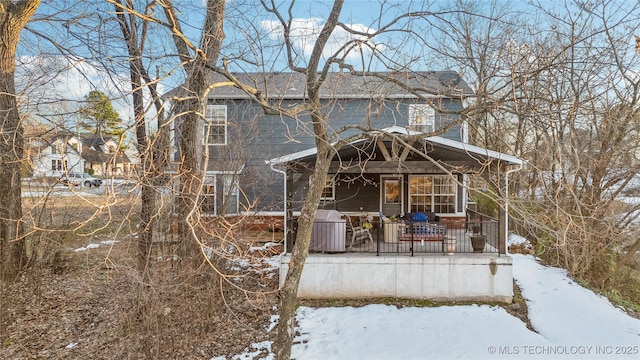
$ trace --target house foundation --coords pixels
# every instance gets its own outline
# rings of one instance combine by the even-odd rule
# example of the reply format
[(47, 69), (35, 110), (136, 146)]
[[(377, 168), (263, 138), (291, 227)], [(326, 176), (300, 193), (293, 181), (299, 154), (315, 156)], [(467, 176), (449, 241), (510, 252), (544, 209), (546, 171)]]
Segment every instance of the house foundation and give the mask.
[[(373, 298), (388, 297), (418, 299), (437, 301), (474, 301), (511, 303), (513, 296), (512, 257), (494, 254), (464, 254), (448, 256), (436, 255), (412, 256), (375, 256), (347, 253), (349, 254), (310, 254), (305, 264), (298, 290), (298, 298)], [(290, 255), (282, 255), (280, 271), (280, 285), (282, 286), (289, 266)]]

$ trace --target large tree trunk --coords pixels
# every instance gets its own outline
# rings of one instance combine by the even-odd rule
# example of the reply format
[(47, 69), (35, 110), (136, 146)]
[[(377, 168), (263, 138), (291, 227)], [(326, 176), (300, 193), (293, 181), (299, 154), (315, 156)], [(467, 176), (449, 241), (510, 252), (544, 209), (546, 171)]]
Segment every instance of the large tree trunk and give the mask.
[[(203, 160), (203, 144), (201, 136), (204, 124), (203, 120), (209, 83), (208, 68), (214, 66), (219, 56), (224, 37), (223, 24), (225, 5), (225, 0), (208, 0), (205, 20), (200, 51), (196, 51), (192, 57), (189, 52), (189, 46), (180, 35), (180, 23), (171, 23), (175, 31), (174, 36), (174, 41), (179, 54), (183, 60), (187, 78), (185, 86), (186, 98), (181, 105), (184, 115), (179, 123), (180, 141), (179, 145), (181, 157), (179, 167), (180, 185), (178, 207), (178, 212), (181, 220), (180, 235), (182, 240), (181, 255), (187, 258), (191, 257), (197, 253), (198, 245), (193, 227), (199, 221), (197, 208), (205, 169), (202, 168)], [(169, 0), (165, 6), (165, 11), (168, 19), (175, 19), (174, 10)]]
[(329, 38), (336, 26), (344, 1), (340, 0), (335, 0), (329, 16), (315, 43), (305, 74), (309, 102), (313, 105), (310, 112), (317, 150), (317, 156), (311, 183), (298, 221), (298, 231), (285, 281), (279, 295), (279, 319), (275, 344), (274, 343), (276, 359), (281, 360), (289, 360), (291, 356), (291, 350), (294, 334), (295, 316), (298, 288), (304, 265), (308, 256), (313, 222), (334, 153), (340, 146), (331, 146), (327, 133), (329, 126), (322, 113), (320, 97), (320, 89), (323, 84), (323, 76), (317, 75), (322, 53)]
[(40, 4), (40, 0), (27, 0), (15, 2), (4, 0), (0, 2), (0, 153), (0, 205), (0, 250), (1, 276), (6, 277), (16, 274), (26, 263), (26, 252), (25, 241), (23, 237), (21, 191), (21, 178), (20, 171), (23, 152), (23, 131), (17, 106), (14, 75), (15, 71), (15, 54), (21, 31)]
[(299, 218), (295, 244), (292, 250), (290, 262), (285, 281), (279, 293), (279, 320), (274, 348), (276, 359), (280, 360), (291, 359), (291, 349), (294, 337), (295, 315), (299, 282), (308, 255), (314, 217), (319, 203), (321, 193), (325, 185), (328, 172), (333, 154), (326, 144), (319, 146), (315, 165), (315, 169), (306, 199)]
[[(137, 148), (140, 155), (141, 171), (141, 190), (140, 235), (138, 241), (138, 268), (145, 283), (149, 278), (149, 262), (150, 250), (153, 239), (153, 216), (156, 210), (155, 191), (151, 180), (159, 174), (154, 173), (153, 159), (147, 136), (143, 90), (142, 75), (144, 71), (138, 39), (139, 34), (135, 17), (130, 14), (128, 22), (122, 9), (126, 6), (120, 2), (119, 6), (114, 4), (115, 10), (125, 42), (126, 42), (129, 55), (129, 66), (135, 122), (135, 129)], [(127, 9), (134, 12), (132, 3), (127, 3)], [(158, 95), (151, 91), (154, 98)], [(145, 42), (143, 37), (140, 41)]]

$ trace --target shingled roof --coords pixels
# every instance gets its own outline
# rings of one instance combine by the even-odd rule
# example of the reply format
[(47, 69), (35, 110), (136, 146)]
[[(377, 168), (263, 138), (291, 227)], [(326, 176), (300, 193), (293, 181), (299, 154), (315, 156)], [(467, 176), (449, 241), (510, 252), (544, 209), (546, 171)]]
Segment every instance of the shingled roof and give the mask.
[(80, 134), (79, 137), (82, 142), (84, 146), (91, 147), (96, 147), (104, 144), (108, 141), (112, 140), (114, 139), (110, 136), (106, 136), (101, 134)]
[(82, 157), (87, 161), (91, 163), (102, 163), (111, 162), (115, 157), (115, 163), (129, 163), (131, 162), (127, 155), (123, 153), (104, 153), (104, 152), (91, 149), (84, 149), (82, 153)]
[[(423, 96), (458, 97), (468, 97), (473, 95), (473, 91), (461, 78), (455, 71), (429, 71), (427, 72), (410, 72), (402, 73), (398, 72), (368, 73), (363, 76), (355, 75), (345, 72), (335, 72), (329, 73), (321, 89), (320, 96), (325, 99), (376, 98), (400, 98), (415, 97), (412, 92), (418, 93)], [(281, 99), (303, 99), (307, 97), (305, 91), (306, 75), (299, 73), (287, 72), (277, 73), (243, 73), (233, 74), (239, 81), (260, 90), (266, 98)], [(209, 97), (221, 99), (243, 99), (248, 97), (241, 89), (231, 86), (214, 87)], [(180, 87), (168, 92), (166, 96), (181, 96), (185, 94), (184, 88)], [(213, 74), (210, 83), (223, 82), (229, 81), (220, 74)]]

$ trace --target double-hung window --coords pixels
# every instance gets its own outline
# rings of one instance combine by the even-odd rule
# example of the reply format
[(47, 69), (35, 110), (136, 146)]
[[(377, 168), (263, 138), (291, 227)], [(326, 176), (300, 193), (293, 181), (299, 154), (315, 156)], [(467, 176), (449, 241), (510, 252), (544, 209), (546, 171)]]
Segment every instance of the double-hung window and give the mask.
[(238, 175), (222, 175), (223, 203), (225, 214), (234, 214), (238, 213), (239, 209), (239, 190), (237, 180)]
[(54, 171), (61, 171), (65, 169), (66, 167), (66, 160), (56, 159), (52, 159), (51, 164), (51, 170)]
[(327, 179), (324, 188), (323, 188), (320, 200), (335, 200), (335, 182), (333, 178), (329, 178), (331, 179)]
[(210, 183), (204, 184), (203, 189), (201, 196), (200, 202), (201, 212), (207, 215), (211, 215), (215, 214), (216, 210), (216, 188), (215, 183)]
[(409, 187), (409, 199), (411, 212), (434, 212), (444, 214), (451, 214), (456, 212), (456, 183), (452, 177), (445, 175), (418, 175), (409, 177), (410, 186)]
[(200, 196), (200, 207), (202, 214), (211, 216), (218, 215), (235, 214), (239, 212), (239, 199), (238, 174), (216, 174), (206, 177), (202, 192)]
[(204, 140), (206, 145), (214, 145), (218, 146), (227, 144), (227, 105), (212, 105), (208, 104), (206, 107), (205, 115)]
[(408, 116), (409, 120), (409, 128), (412, 130), (428, 133), (434, 131), (435, 117), (435, 109), (427, 104), (409, 104), (409, 112)]

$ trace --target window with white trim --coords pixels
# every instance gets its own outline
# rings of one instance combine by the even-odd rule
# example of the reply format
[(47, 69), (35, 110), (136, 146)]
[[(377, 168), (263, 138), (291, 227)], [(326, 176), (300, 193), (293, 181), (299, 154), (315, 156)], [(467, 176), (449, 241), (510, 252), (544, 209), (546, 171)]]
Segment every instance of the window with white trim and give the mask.
[(222, 187), (223, 205), (225, 210), (225, 214), (234, 214), (238, 213), (239, 209), (239, 190), (237, 182), (237, 175), (222, 175)]
[(409, 121), (409, 128), (412, 130), (428, 133), (434, 131), (435, 119), (435, 109), (427, 104), (410, 104), (408, 117)]
[(451, 214), (456, 213), (456, 183), (452, 177), (445, 175), (417, 175), (409, 177), (409, 206), (411, 212), (432, 212), (444, 214)]
[(329, 179), (327, 179), (321, 195), (320, 200), (335, 200), (335, 182), (333, 178)]
[(227, 145), (227, 105), (206, 105), (205, 115), (204, 138), (205, 144), (210, 145)]
[(200, 209), (203, 215), (204, 214), (212, 215), (216, 213), (216, 188), (215, 183), (203, 184), (203, 188), (200, 200)]
[(52, 165), (51, 168), (52, 171), (61, 171), (65, 169), (66, 167), (66, 160), (58, 159), (52, 159), (51, 164)]
[(239, 190), (237, 182), (238, 174), (216, 174), (207, 176), (200, 197), (200, 209), (202, 214), (207, 215), (216, 215), (237, 214), (239, 210)]

